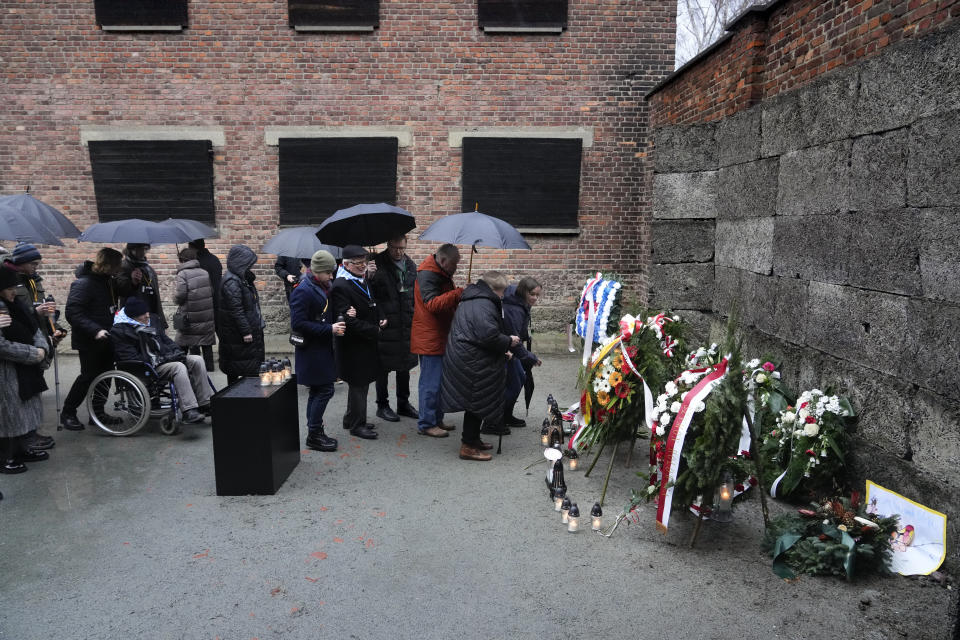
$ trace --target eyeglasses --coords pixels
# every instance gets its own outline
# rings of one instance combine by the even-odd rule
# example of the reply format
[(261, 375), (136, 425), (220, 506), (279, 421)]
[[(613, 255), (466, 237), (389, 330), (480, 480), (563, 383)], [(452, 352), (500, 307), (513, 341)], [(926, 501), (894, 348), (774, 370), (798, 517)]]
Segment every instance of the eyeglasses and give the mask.
[(364, 266), (368, 264), (368, 260), (364, 259), (355, 259), (353, 260), (345, 260), (344, 263), (349, 265), (356, 266)]

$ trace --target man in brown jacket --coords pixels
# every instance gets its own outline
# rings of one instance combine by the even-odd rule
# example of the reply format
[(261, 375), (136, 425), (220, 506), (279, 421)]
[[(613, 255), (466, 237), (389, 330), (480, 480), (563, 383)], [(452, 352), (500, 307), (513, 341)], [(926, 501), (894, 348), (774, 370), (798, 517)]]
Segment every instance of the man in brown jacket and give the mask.
[(418, 355), (420, 367), (418, 433), (432, 437), (447, 437), (452, 427), (443, 424), (443, 414), (440, 407), (439, 396), (442, 377), (443, 357), (452, 320), (463, 291), (461, 287), (455, 287), (452, 278), (457, 269), (460, 259), (459, 249), (451, 244), (444, 244), (438, 248), (435, 254), (427, 257), (418, 268), (414, 297), (414, 313), (411, 330), (410, 352)]

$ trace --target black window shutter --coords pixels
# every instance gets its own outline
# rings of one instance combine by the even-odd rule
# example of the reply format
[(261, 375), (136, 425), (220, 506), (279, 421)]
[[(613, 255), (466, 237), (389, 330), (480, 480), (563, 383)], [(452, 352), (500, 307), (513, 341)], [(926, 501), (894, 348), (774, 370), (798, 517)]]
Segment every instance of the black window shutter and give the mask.
[(171, 26), (188, 26), (188, 0), (95, 0), (96, 24), (109, 26), (118, 25)]
[(567, 0), (478, 0), (478, 18), (481, 28), (492, 27), (513, 27), (518, 28), (529, 27), (542, 27), (567, 28)]
[(372, 138), (314, 138), (304, 139), (280, 138), (279, 145), (280, 224), (292, 226), (318, 224), (338, 210), (362, 203), (396, 203), (398, 140), (394, 137), (376, 137)]
[(89, 148), (94, 186), (100, 222), (132, 218), (160, 221), (169, 217), (188, 218), (210, 224), (215, 222), (212, 153), (210, 140), (186, 140), (182, 141), (90, 141)]
[(477, 203), (480, 211), (499, 218), (519, 227), (576, 228), (578, 221), (579, 188), (582, 140), (575, 139), (497, 138), (465, 137), (463, 142), (462, 185), (462, 211), (472, 211)]
[(289, 0), (288, 5), (289, 22), (291, 26), (379, 26), (379, 0)]

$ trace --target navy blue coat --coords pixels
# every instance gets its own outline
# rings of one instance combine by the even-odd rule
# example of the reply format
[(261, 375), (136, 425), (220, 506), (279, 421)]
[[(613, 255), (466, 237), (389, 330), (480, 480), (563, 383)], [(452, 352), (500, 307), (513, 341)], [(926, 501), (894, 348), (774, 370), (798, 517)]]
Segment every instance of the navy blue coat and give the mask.
[(503, 308), (504, 326), (507, 333), (511, 335), (516, 335), (521, 339), (521, 343), (509, 350), (522, 364), (526, 369), (530, 369), (538, 360), (537, 356), (529, 351), (532, 341), (529, 331), (530, 319), (530, 308), (522, 297), (518, 294), (516, 285), (511, 285), (506, 289), (503, 301)]
[(290, 307), (291, 329), (307, 338), (305, 346), (295, 348), (295, 369), (298, 385), (315, 386), (334, 382), (336, 378), (336, 367), (334, 359), (332, 326), (333, 314), (326, 294), (320, 284), (309, 276), (303, 278), (293, 290), (289, 301)]

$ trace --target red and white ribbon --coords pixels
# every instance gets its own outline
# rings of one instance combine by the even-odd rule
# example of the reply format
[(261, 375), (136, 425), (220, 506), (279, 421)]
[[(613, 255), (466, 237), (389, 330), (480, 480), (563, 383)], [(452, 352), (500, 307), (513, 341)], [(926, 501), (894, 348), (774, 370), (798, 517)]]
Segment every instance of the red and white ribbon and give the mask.
[(713, 366), (711, 372), (705, 376), (689, 391), (673, 421), (668, 439), (663, 466), (664, 473), (661, 482), (656, 518), (658, 530), (666, 533), (671, 509), (674, 488), (672, 484), (677, 479), (682, 450), (689, 426), (695, 413), (693, 409), (710, 394), (726, 374), (728, 359), (724, 358), (721, 362)]

